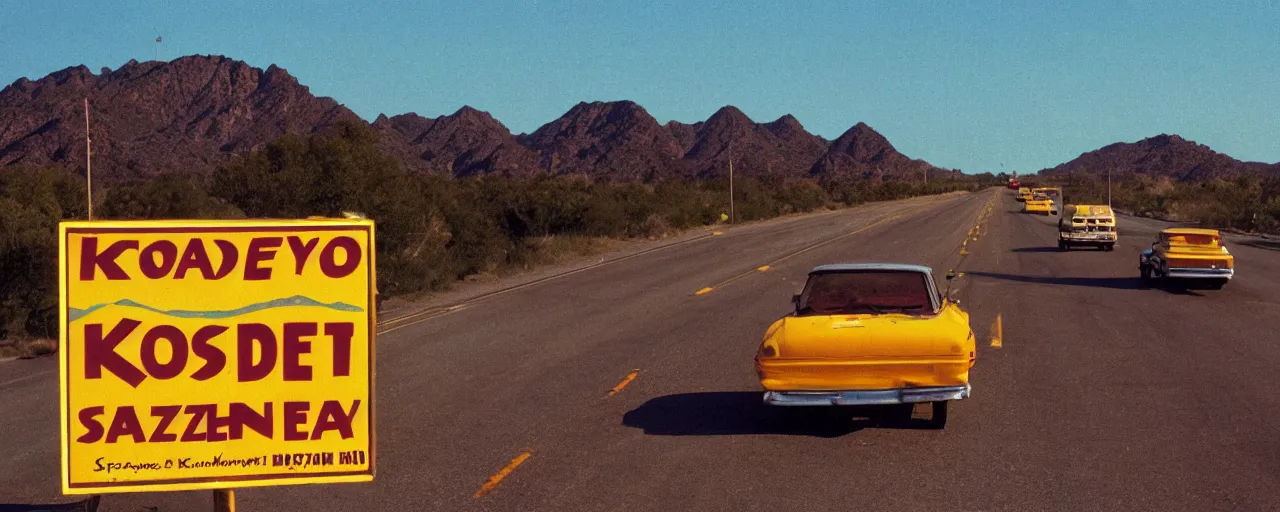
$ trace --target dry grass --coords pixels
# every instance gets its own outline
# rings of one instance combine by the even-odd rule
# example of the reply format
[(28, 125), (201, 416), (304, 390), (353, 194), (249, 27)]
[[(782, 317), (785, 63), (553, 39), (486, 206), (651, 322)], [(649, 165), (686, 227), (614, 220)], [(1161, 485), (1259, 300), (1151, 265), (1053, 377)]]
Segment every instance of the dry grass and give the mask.
[(0, 358), (18, 357), (16, 358), (26, 359), (51, 355), (57, 352), (58, 344), (57, 340), (42, 338), (24, 338), (16, 339), (0, 340)]
[[(529, 240), (529, 254), (525, 262), (523, 271), (533, 267), (558, 264), (576, 258), (590, 256), (608, 250), (616, 245), (616, 240), (597, 237), (570, 235), (556, 235)], [(522, 269), (511, 269), (518, 271)]]

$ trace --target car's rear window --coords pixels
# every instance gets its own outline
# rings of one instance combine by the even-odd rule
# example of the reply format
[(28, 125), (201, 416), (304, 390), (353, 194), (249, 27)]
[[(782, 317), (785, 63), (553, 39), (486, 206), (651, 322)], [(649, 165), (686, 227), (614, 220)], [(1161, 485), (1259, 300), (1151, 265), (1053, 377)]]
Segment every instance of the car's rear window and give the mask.
[(933, 312), (925, 273), (904, 271), (851, 271), (824, 273), (811, 275), (800, 298), (797, 313), (801, 315), (840, 315), (894, 313), (923, 314)]
[(1219, 237), (1206, 234), (1165, 234), (1165, 238), (1168, 243), (1172, 245), (1199, 245), (1210, 246), (1219, 244)]

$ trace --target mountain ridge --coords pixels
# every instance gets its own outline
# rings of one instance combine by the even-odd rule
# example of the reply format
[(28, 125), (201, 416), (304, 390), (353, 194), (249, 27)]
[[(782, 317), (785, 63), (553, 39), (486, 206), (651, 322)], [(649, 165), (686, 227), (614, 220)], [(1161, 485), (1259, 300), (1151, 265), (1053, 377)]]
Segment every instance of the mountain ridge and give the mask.
[(1227, 179), (1240, 175), (1280, 174), (1280, 163), (1272, 164), (1242, 161), (1218, 152), (1207, 146), (1174, 134), (1161, 134), (1132, 142), (1116, 142), (1088, 152), (1054, 167), (1042, 169), (1036, 174), (1051, 177), (1078, 174), (1104, 175), (1110, 170), (1113, 178), (1121, 179), (1141, 175), (1156, 178), (1168, 178), (1175, 181), (1202, 181), (1212, 179)]
[[(22, 77), (0, 91), (0, 166), (22, 164), (62, 166), (83, 173), (84, 152), (83, 99), (89, 98), (95, 182), (110, 184), (150, 178), (168, 171), (203, 176), (246, 152), (259, 149), (282, 135), (315, 135), (345, 121), (365, 125), (378, 133), (382, 149), (411, 172), (457, 176), (496, 175), (523, 177), (546, 173), (588, 176), (593, 179), (628, 181), (670, 177), (711, 178), (726, 174), (730, 158), (740, 176), (775, 176), (787, 179), (912, 179), (923, 170), (953, 172), (901, 154), (890, 144), (876, 144), (880, 151), (832, 151), (836, 144), (809, 132), (790, 114), (759, 124), (734, 106), (724, 106), (706, 120), (690, 124), (673, 121), (661, 124), (640, 105), (628, 100), (580, 102), (564, 114), (527, 134), (516, 134), (487, 112), (465, 105), (453, 113), (433, 118), (411, 113), (380, 115), (369, 123), (333, 98), (316, 96), (285, 69), (272, 63), (264, 69), (220, 55), (193, 55), (166, 62), (132, 60), (115, 70), (104, 68), (96, 75), (85, 65), (63, 68), (35, 81)], [(861, 122), (862, 139), (872, 141), (884, 138)], [(842, 171), (829, 176), (823, 161), (833, 161)]]

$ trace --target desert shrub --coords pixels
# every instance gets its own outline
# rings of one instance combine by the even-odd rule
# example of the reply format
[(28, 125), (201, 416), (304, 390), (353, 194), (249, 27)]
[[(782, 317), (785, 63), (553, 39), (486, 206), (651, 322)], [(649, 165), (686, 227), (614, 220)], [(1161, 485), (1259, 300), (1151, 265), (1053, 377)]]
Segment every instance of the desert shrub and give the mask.
[(53, 338), (58, 336), (58, 253), (57, 226), (60, 221), (68, 219), (84, 219), (87, 211), (84, 180), (64, 169), (17, 166), (4, 169), (0, 174), (0, 284), (0, 338), (27, 335)]
[[(216, 170), (207, 180), (173, 174), (113, 187), (101, 195), (96, 217), (122, 219), (188, 218), (274, 218), (337, 217), (348, 211), (362, 214), (377, 222), (378, 289), (386, 296), (442, 289), (467, 276), (555, 261), (560, 253), (581, 254), (596, 247), (592, 237), (654, 237), (720, 222), (721, 214), (729, 213), (728, 180), (649, 179), (644, 182), (594, 182), (588, 179), (544, 175), (529, 179), (483, 176), (458, 179), (451, 176), (411, 175), (379, 149), (376, 133), (361, 123), (343, 123), (323, 133), (304, 137), (287, 135)], [(85, 216), (84, 182), (66, 170), (9, 167), (0, 176), (0, 338), (55, 338), (57, 334), (57, 222)], [(977, 190), (986, 178), (951, 179), (934, 183), (861, 181), (839, 184), (787, 179), (774, 175), (763, 178), (738, 178), (734, 184), (734, 205), (738, 221), (752, 221), (839, 204), (849, 205), (957, 190)], [(1280, 204), (1273, 191), (1265, 197), (1274, 212)], [(1240, 212), (1230, 211), (1223, 215), (1236, 219)]]

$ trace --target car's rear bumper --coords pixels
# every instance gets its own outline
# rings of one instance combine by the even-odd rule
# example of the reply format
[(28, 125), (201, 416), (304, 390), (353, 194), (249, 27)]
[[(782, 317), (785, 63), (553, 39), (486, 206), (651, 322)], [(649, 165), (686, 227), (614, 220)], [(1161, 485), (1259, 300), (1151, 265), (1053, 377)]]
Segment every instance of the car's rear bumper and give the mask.
[(1113, 235), (1109, 236), (1065, 234), (1060, 234), (1060, 240), (1067, 242), (1073, 243), (1088, 244), (1115, 243), (1118, 237)]
[(837, 406), (880, 405), (957, 400), (969, 397), (971, 388), (969, 384), (961, 386), (905, 388), (878, 390), (814, 391), (765, 391), (764, 404), (776, 406)]
[(1225, 269), (1193, 268), (1168, 268), (1167, 276), (1172, 278), (1197, 279), (1201, 278), (1210, 279), (1231, 279), (1234, 274), (1234, 269)]

